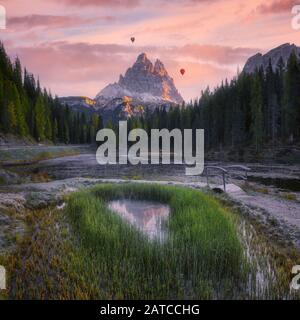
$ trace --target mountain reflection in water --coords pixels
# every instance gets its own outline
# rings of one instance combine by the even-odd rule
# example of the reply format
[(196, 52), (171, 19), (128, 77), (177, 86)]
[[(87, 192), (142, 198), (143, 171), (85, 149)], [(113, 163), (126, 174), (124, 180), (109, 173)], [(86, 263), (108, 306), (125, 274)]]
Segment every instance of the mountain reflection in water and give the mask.
[(168, 205), (161, 204), (156, 202), (144, 201), (129, 200), (123, 199), (125, 200), (117, 200), (109, 202), (109, 207), (110, 209), (132, 225), (136, 227), (146, 235), (152, 240), (158, 240), (162, 241), (166, 239), (167, 233), (164, 227), (164, 222), (166, 222), (170, 213), (170, 209)]

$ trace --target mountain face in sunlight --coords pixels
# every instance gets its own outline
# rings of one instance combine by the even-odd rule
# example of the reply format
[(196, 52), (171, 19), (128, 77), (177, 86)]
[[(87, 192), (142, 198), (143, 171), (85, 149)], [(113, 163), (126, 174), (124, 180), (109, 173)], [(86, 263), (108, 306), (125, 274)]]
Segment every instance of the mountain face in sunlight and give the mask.
[(136, 112), (134, 109), (139, 106), (138, 111), (143, 110), (143, 107), (153, 108), (157, 106), (164, 106), (167, 108), (173, 105), (180, 104), (184, 101), (176, 88), (173, 80), (169, 75), (163, 64), (160, 60), (156, 60), (154, 66), (152, 63), (147, 57), (145, 53), (143, 53), (138, 56), (136, 61), (132, 67), (127, 70), (124, 76), (122, 75), (117, 83), (110, 84), (103, 89), (96, 97), (96, 108), (103, 111), (108, 110), (116, 110), (122, 103), (125, 107), (124, 111), (131, 109), (131, 113), (127, 114), (129, 115)]
[[(146, 110), (153, 111), (157, 107), (165, 107), (167, 111), (171, 106), (178, 106), (184, 101), (176, 88), (173, 80), (169, 75), (162, 62), (158, 60), (153, 64), (147, 57), (145, 53), (141, 53), (138, 57), (133, 66), (126, 71), (125, 75), (120, 75), (119, 82), (107, 85), (93, 100), (85, 97), (68, 97), (60, 98), (60, 101), (81, 112), (90, 113), (96, 112), (102, 116), (104, 122), (111, 120), (115, 122), (121, 119), (127, 119), (142, 116)], [(291, 54), (295, 53), (296, 57), (300, 59), (300, 48), (293, 44), (285, 43), (271, 50), (265, 54), (258, 53), (248, 59), (244, 67), (243, 72), (250, 74), (254, 73), (256, 69), (262, 68), (266, 72), (270, 62), (274, 72), (279, 67), (286, 69), (288, 60)]]

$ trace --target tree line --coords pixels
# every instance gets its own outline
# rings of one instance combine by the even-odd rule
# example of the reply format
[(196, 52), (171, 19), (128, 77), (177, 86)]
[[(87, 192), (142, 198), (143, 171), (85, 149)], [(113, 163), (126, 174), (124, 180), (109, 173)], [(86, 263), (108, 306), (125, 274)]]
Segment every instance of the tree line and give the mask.
[[(272, 66), (271, 61), (265, 71), (262, 67), (251, 74), (242, 72), (229, 82), (226, 80), (212, 91), (208, 88), (201, 93), (201, 97), (190, 103), (172, 107), (169, 109), (158, 107), (153, 111), (146, 109), (142, 117), (128, 119), (128, 130), (135, 128), (143, 128), (150, 133), (150, 129), (155, 128), (161, 129), (166, 128), (170, 130), (177, 128), (184, 129), (205, 129), (205, 143), (206, 149), (219, 149), (229, 147), (235, 148), (247, 146), (255, 147), (257, 151), (266, 144), (287, 143), (294, 143), (300, 140), (300, 59), (293, 52), (285, 66), (281, 58), (277, 66)], [(101, 116), (95, 113), (89, 115), (83, 112), (75, 112), (66, 105), (62, 105), (57, 97), (53, 97), (47, 90), (41, 88), (39, 81), (35, 79), (33, 75), (26, 70), (22, 70), (20, 61), (17, 57), (13, 63), (6, 53), (3, 44), (0, 42), (0, 132), (13, 134), (23, 137), (32, 137), (37, 141), (47, 140), (56, 143), (88, 143), (95, 142), (96, 132), (103, 127)], [(105, 125), (118, 131), (116, 125), (111, 120)]]
[(102, 120), (100, 116), (95, 113), (91, 115), (81, 112), (74, 112), (67, 106), (60, 103), (57, 97), (53, 97), (46, 89), (42, 89), (38, 80), (30, 73), (26, 69), (23, 71), (20, 61), (17, 57), (13, 63), (8, 56), (2, 43), (0, 43), (0, 132), (7, 134), (12, 134), (23, 138), (27, 137), (31, 137), (38, 141), (47, 141), (55, 143), (90, 143), (95, 141), (96, 132), (102, 127)]
[(143, 128), (148, 131), (152, 128), (167, 128), (171, 130), (175, 128), (186, 129), (205, 129), (205, 143), (206, 149), (220, 149), (226, 147), (235, 148), (249, 146), (254, 147), (258, 152), (265, 144), (294, 143), (300, 140), (300, 58), (292, 53), (286, 67), (280, 58), (278, 65), (273, 68), (270, 60), (267, 69), (259, 68), (252, 75), (242, 72), (229, 82), (225, 81), (212, 91), (208, 88), (202, 93), (201, 98), (180, 107), (172, 107), (168, 111), (164, 108), (158, 108), (152, 113), (147, 110), (143, 117), (129, 120), (129, 130), (135, 128)]

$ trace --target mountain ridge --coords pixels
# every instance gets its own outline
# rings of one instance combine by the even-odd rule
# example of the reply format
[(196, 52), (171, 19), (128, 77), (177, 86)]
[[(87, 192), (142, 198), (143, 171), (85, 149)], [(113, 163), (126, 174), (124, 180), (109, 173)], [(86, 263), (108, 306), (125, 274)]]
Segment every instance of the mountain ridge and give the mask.
[[(137, 58), (134, 64), (126, 71), (124, 75), (120, 75), (118, 82), (109, 84), (105, 87), (96, 95), (95, 99), (91, 99), (86, 97), (72, 97), (60, 98), (61, 102), (68, 104), (73, 107), (82, 112), (96, 112), (102, 116), (105, 121), (112, 118), (115, 122), (119, 119), (127, 119), (136, 116), (142, 116), (146, 109), (153, 110), (157, 107), (162, 107), (168, 109), (172, 106), (180, 105), (184, 101), (175, 86), (173, 79), (169, 76), (167, 71), (162, 62), (157, 59), (154, 64), (150, 61), (145, 53), (141, 53)], [(300, 61), (300, 48), (294, 44), (286, 43), (269, 50), (266, 54), (258, 53), (250, 57), (244, 65), (243, 72), (251, 74), (257, 69), (261, 67), (266, 71), (270, 60), (274, 71), (277, 69), (282, 57), (283, 68), (285, 68), (288, 60), (292, 52), (295, 52)]]
[(184, 101), (174, 84), (174, 80), (169, 75), (162, 62), (157, 59), (153, 65), (145, 53), (140, 53), (132, 67), (128, 68), (124, 76), (120, 74), (119, 81), (108, 85), (99, 92), (96, 96), (96, 106), (100, 107), (107, 103), (111, 99), (129, 97), (134, 101), (141, 103), (153, 103), (164, 104), (168, 103), (173, 104), (180, 104)]
[(295, 44), (285, 43), (268, 51), (266, 54), (258, 53), (250, 57), (247, 61), (243, 69), (243, 72), (248, 73), (254, 73), (256, 69), (258, 69), (262, 67), (265, 72), (271, 60), (272, 70), (276, 71), (280, 63), (281, 57), (282, 59), (284, 69), (287, 65), (288, 60), (293, 51), (300, 61), (300, 47), (296, 46)]

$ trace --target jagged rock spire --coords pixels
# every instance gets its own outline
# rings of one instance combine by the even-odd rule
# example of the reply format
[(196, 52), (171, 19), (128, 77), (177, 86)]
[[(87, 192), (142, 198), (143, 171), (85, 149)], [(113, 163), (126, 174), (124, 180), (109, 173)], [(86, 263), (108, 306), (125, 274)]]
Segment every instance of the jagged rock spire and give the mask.
[(97, 95), (96, 100), (102, 101), (110, 99), (121, 98), (124, 96), (128, 96), (135, 100), (139, 100), (146, 103), (149, 102), (166, 103), (166, 102), (178, 104), (182, 104), (183, 99), (176, 88), (173, 80), (169, 75), (163, 64), (160, 60), (156, 60), (154, 66), (145, 53), (141, 53), (137, 58), (135, 63), (126, 72), (124, 76), (121, 75), (118, 83), (111, 84), (106, 87)]

